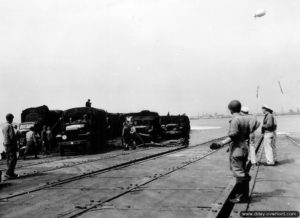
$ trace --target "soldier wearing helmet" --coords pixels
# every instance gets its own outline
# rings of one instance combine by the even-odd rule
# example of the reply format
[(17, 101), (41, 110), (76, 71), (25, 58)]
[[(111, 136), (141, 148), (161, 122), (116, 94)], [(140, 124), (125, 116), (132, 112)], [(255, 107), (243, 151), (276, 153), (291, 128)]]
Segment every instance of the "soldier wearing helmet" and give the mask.
[(2, 132), (4, 140), (3, 142), (5, 149), (7, 157), (7, 170), (5, 176), (6, 178), (11, 179), (18, 177), (18, 175), (14, 173), (17, 160), (17, 140), (13, 125), (12, 123), (13, 123), (14, 116), (10, 113), (6, 115), (6, 122), (2, 129)]
[(236, 196), (232, 199), (229, 200), (233, 203), (242, 203), (249, 200), (249, 185), (250, 177), (246, 168), (246, 163), (248, 159), (248, 151), (250, 131), (250, 124), (249, 119), (245, 116), (241, 114), (241, 104), (238, 100), (234, 100), (229, 103), (228, 108), (232, 114), (232, 118), (229, 125), (228, 137), (224, 140), (220, 142), (211, 144), (211, 148), (213, 149), (224, 146), (225, 144), (230, 143), (229, 149), (230, 155), (230, 168), (233, 174), (236, 179), (236, 183), (235, 190)]

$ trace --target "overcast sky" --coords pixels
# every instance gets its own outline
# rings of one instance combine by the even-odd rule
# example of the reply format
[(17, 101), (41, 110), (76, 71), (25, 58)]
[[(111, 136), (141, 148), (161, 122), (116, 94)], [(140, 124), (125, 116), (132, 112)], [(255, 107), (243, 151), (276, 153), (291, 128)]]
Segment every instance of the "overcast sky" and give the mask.
[[(87, 98), (91, 98), (94, 107), (100, 108), (113, 112), (125, 112), (149, 109), (164, 114), (168, 112), (177, 114), (182, 113), (193, 115), (204, 112), (215, 112), (226, 113), (227, 105), (231, 99), (239, 99), (253, 111), (264, 102), (277, 110), (300, 107), (300, 1), (296, 0), (153, 0), (92, 0), (88, 1), (78, 0), (19, 0), (1, 0), (0, 5), (0, 120), (3, 121), (6, 113), (13, 112), (19, 120), (21, 111), (27, 107), (46, 104), (51, 109), (65, 109), (84, 105)], [(257, 9), (264, 9), (268, 12), (265, 17), (254, 19), (253, 15)], [(256, 99), (256, 87), (260, 85), (259, 100)], [(283, 85), (284, 96), (280, 92), (278, 81)]]

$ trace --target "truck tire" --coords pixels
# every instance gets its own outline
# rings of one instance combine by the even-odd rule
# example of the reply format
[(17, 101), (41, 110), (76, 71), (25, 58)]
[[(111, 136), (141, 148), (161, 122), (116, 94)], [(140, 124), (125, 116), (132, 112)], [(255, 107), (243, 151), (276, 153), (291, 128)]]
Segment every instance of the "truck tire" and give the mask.
[(60, 156), (64, 156), (65, 154), (64, 153), (64, 149), (62, 145), (59, 146)]

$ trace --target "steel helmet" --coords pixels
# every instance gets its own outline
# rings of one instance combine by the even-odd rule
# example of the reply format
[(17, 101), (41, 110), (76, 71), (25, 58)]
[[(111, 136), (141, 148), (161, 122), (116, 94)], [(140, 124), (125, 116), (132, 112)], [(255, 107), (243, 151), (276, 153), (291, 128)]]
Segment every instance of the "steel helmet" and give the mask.
[(234, 113), (235, 111), (236, 113), (241, 111), (241, 105), (240, 101), (236, 100), (233, 100), (229, 103), (228, 108), (229, 110)]
[(13, 119), (14, 118), (13, 114), (10, 113), (6, 115), (6, 120), (8, 121)]

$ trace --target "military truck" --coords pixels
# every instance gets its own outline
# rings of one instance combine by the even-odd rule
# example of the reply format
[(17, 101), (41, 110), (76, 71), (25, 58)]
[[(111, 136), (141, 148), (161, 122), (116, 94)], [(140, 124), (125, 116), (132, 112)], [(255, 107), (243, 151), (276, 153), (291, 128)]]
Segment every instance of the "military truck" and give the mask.
[(165, 139), (172, 139), (187, 138), (189, 137), (190, 129), (190, 121), (187, 115), (168, 115), (166, 116), (160, 116), (161, 134), (162, 138)]
[(145, 142), (153, 141), (157, 141), (159, 137), (160, 130), (159, 119), (159, 114), (156, 112), (152, 112), (148, 110), (143, 110), (143, 111), (136, 113), (130, 113), (123, 115), (127, 118), (130, 118), (132, 123), (135, 127), (138, 134), (142, 139)]
[(60, 134), (56, 136), (59, 146), (60, 154), (62, 157), (65, 153), (65, 150), (75, 150), (89, 154), (105, 150), (107, 149), (106, 145), (107, 133), (107, 113), (103, 110), (95, 108), (85, 107), (78, 107), (69, 109), (63, 112), (62, 126), (63, 126), (62, 130)]
[(58, 131), (60, 131), (59, 119), (62, 115), (62, 111), (60, 110), (49, 110), (49, 108), (45, 105), (42, 106), (29, 108), (28, 108), (22, 111), (21, 116), (21, 123), (19, 124), (20, 140), (19, 138), (20, 146), (21, 147), (25, 146), (26, 142), (26, 134), (29, 130), (30, 128), (34, 128), (35, 131), (38, 138), (39, 139), (40, 134), (44, 125), (49, 126), (50, 126), (54, 136)]

